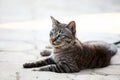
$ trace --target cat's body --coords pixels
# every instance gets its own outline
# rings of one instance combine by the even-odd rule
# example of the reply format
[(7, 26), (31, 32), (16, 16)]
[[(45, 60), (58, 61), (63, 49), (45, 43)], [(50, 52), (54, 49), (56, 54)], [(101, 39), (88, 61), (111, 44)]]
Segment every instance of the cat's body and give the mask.
[[(116, 54), (117, 50), (117, 47), (115, 45), (106, 43), (107, 42), (97, 41), (91, 41), (82, 43), (76, 38), (75, 34), (76, 32), (75, 27), (75, 22), (73, 21), (68, 24), (62, 24), (60, 23), (52, 17), (51, 18), (53, 22), (53, 28), (51, 33), (50, 34), (50, 41), (54, 48), (54, 54), (53, 56), (42, 61), (39, 61), (31, 63), (27, 63), (23, 65), (24, 68), (28, 68), (39, 67), (41, 68), (37, 70), (40, 71), (49, 71), (63, 73), (68, 73), (77, 72), (83, 69), (90, 68), (99, 68), (107, 66), (110, 64), (111, 57)], [(36, 69), (35, 71), (37, 71)]]

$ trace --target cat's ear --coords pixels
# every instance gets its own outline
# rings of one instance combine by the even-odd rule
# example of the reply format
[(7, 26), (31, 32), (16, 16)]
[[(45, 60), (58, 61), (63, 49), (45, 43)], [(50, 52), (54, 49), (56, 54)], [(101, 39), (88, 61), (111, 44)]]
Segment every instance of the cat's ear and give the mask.
[(50, 15), (52, 22), (53, 27), (54, 25), (57, 26), (60, 22), (53, 17), (51, 16)]
[(75, 36), (76, 32), (76, 25), (75, 21), (73, 21), (69, 22), (69, 24), (67, 26), (71, 31), (74, 36)]

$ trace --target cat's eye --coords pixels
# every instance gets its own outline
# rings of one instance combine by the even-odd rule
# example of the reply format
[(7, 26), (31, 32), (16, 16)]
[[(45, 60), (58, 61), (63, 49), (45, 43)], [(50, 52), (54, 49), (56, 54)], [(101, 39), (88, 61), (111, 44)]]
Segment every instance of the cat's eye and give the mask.
[(64, 39), (66, 37), (63, 35), (58, 35), (58, 39)]
[(62, 34), (61, 38), (65, 38), (67, 36), (63, 35)]

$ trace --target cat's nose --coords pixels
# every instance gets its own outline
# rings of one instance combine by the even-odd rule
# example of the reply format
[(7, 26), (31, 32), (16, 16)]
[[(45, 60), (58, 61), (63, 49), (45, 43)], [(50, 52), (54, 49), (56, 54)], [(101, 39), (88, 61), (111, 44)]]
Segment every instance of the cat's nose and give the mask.
[(51, 41), (54, 42), (58, 39), (56, 38), (52, 38)]

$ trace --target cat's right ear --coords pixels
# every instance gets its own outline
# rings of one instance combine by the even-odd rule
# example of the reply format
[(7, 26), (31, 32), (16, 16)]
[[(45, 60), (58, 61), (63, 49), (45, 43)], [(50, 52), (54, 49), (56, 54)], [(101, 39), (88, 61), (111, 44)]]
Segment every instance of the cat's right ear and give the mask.
[(53, 25), (57, 26), (60, 22), (55, 19), (54, 17), (50, 16), (52, 21), (52, 25), (55, 26)]

